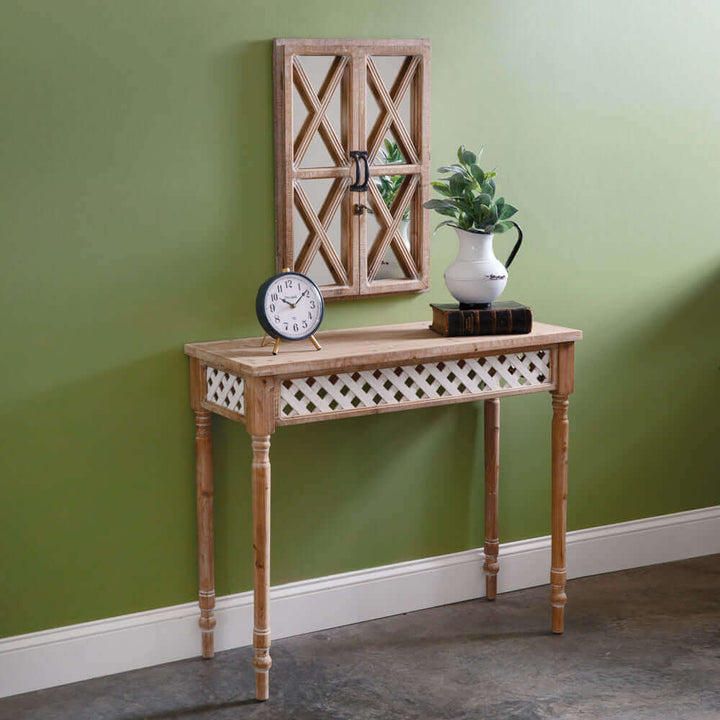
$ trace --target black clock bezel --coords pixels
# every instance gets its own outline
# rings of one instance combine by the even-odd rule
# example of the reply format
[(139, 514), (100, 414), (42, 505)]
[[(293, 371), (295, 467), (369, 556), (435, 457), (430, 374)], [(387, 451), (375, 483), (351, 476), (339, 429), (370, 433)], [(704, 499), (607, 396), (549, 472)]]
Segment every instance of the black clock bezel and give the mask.
[[(306, 275), (295, 271), (284, 271), (273, 276), (264, 281), (259, 288), (256, 298), (256, 315), (261, 326), (267, 335), (275, 339), (280, 338), (287, 341), (297, 341), (309, 338), (314, 333), (318, 330), (324, 318), (324, 299), (320, 290), (316, 283)], [(320, 299), (320, 315), (317, 323), (313, 329), (306, 334), (301, 336), (288, 336), (275, 329), (270, 323), (265, 312), (265, 297), (271, 285), (279, 279), (288, 275), (295, 275), (304, 280), (314, 287), (317, 291)]]

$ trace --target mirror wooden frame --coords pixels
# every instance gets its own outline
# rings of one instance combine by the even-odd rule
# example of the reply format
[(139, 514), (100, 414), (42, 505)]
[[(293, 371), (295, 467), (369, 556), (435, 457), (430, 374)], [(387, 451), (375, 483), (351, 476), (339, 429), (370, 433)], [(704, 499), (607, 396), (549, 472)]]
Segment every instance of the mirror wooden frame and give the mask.
[[(429, 289), (429, 217), (422, 204), (429, 198), (430, 160), (430, 41), (426, 39), (393, 40), (275, 39), (274, 44), (274, 120), (275, 154), (276, 263), (278, 270), (287, 267), (306, 274), (319, 253), (336, 283), (320, 286), (326, 300), (421, 292)], [(324, 56), (332, 58), (324, 82), (317, 90), (311, 83), (301, 61), (304, 56)], [(300, 166), (315, 135), (319, 135), (334, 165), (327, 167), (304, 167)], [(330, 179), (330, 189), (320, 209), (313, 208), (301, 182), (321, 178)], [(388, 88), (373, 58), (380, 56), (405, 56), (396, 80)], [(395, 138), (405, 160), (404, 164), (375, 164), (383, 142), (389, 133)], [(373, 178), (390, 175), (404, 177), (401, 186), (390, 206), (385, 203)], [(394, 253), (405, 278), (375, 279), (382, 261), (388, 253)], [(308, 113), (299, 131), (294, 133), (293, 94), (298, 93)], [(340, 128), (333, 128), (326, 112), (334, 94), (340, 93)], [(309, 232), (304, 244), (296, 250), (294, 218), (298, 212)], [(368, 93), (372, 94), (380, 110), (372, 128), (366, 128)], [(332, 220), (340, 212), (340, 248), (334, 247), (328, 231)], [(373, 213), (380, 229), (376, 238), (368, 245), (367, 211)], [(399, 105), (410, 92), (409, 128), (401, 117)], [(399, 225), (409, 212), (409, 239), (402, 238)], [(360, 160), (366, 156), (363, 174)]]

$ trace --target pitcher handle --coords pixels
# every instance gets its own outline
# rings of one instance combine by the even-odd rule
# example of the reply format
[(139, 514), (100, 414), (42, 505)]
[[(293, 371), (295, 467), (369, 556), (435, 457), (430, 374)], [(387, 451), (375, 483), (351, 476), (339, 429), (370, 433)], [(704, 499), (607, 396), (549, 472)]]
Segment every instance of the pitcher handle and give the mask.
[(505, 269), (509, 268), (510, 265), (519, 251), (523, 238), (523, 234), (522, 230), (518, 224), (514, 221), (510, 220), (509, 222), (517, 229), (518, 233), (518, 238), (505, 264)]

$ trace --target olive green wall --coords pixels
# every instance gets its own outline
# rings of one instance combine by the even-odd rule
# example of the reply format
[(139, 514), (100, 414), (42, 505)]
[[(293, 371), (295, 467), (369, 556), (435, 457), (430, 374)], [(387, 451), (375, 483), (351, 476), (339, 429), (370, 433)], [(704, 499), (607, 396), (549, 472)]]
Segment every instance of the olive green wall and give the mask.
[[(486, 145), (487, 165), (497, 165), (501, 193), (520, 207), (527, 242), (516, 262), (505, 297), (530, 302), (537, 318), (585, 330), (577, 355), (577, 391), (571, 403), (571, 529), (718, 504), (718, 443), (720, 258), (718, 249), (720, 145), (720, 6), (712, 2), (485, 2), (289, 0), (95, 0), (4, 0), (0, 5), (0, 181), (2, 349), (0, 353), (2, 462), (0, 635), (8, 635), (189, 601), (196, 597), (193, 438), (182, 343), (257, 334), (253, 293), (273, 268), (273, 204), (271, 38), (278, 36), (431, 37), (433, 167), (449, 160), (458, 144)], [(471, 548), (481, 544), (482, 518), (479, 406), (467, 405), (278, 430), (273, 441), (273, 580), (278, 583)], [(549, 398), (534, 396), (503, 401), (501, 539), (514, 540), (548, 533)], [(216, 421), (217, 588), (222, 595), (252, 586), (248, 443), (244, 427)], [(428, 302), (448, 298), (441, 275), (457, 248), (452, 231), (442, 230), (432, 242), (432, 292), (414, 297), (331, 304), (326, 329), (428, 318)], [(498, 255), (505, 256), (510, 241), (500, 238)]]

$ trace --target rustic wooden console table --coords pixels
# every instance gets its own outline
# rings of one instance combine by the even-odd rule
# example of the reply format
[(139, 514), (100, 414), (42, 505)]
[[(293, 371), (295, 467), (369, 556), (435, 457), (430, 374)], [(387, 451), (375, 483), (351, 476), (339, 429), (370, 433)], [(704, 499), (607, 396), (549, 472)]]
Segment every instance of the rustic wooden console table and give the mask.
[(574, 342), (583, 338), (580, 331), (535, 322), (532, 334), (507, 336), (446, 338), (433, 333), (426, 322), (331, 331), (317, 334), (323, 350), (317, 352), (309, 340), (283, 346), (277, 357), (256, 338), (185, 345), (185, 352), (190, 358), (190, 391), (196, 426), (196, 469), (199, 546), (199, 599), (203, 657), (214, 655), (213, 631), (215, 624), (212, 446), (210, 424), (211, 412), (245, 424), (251, 436), (254, 558), (254, 660), (257, 699), (269, 698), (270, 643), (269, 600), (270, 576), (270, 437), (275, 427), (484, 399), (485, 445), (485, 553), (486, 597), (496, 599), (498, 564), (499, 397), (546, 391), (552, 393), (552, 427), (551, 510), (552, 553), (550, 577), (553, 633), (563, 632), (566, 574), (565, 551), (568, 441), (568, 397), (574, 386)]

